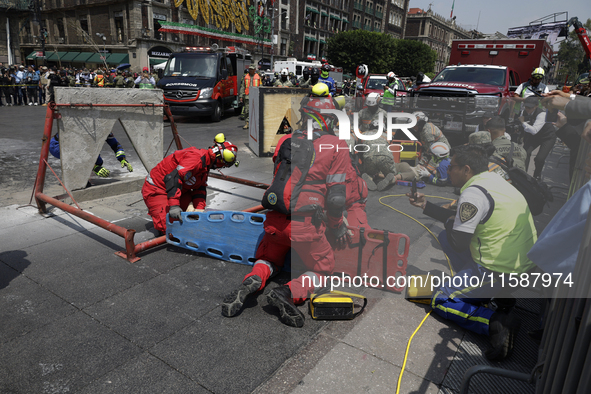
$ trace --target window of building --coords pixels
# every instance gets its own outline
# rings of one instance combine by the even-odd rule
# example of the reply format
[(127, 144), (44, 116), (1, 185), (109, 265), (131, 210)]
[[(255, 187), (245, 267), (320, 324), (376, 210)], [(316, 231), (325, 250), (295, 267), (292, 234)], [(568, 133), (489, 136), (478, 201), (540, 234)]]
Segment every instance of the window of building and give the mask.
[(288, 0), (281, 0), (281, 4), (286, 5), (288, 5)]
[(122, 43), (124, 39), (123, 17), (116, 17), (114, 18), (115, 26), (115, 37), (118, 43)]
[(65, 38), (65, 34), (64, 23), (63, 18), (59, 18), (56, 20), (56, 24), (58, 36), (57, 39), (58, 43), (64, 43)]
[(283, 38), (281, 39), (280, 50), (280, 55), (282, 56), (286, 56), (287, 46), (287, 39)]
[(87, 17), (82, 17), (80, 20), (80, 28), (87, 34), (89, 34), (88, 22)]
[(166, 40), (166, 35), (163, 33), (159, 32), (159, 30), (162, 26), (160, 25), (159, 21), (165, 21), (167, 20), (166, 15), (158, 14), (154, 13), (153, 16), (154, 36), (155, 39), (164, 40)]

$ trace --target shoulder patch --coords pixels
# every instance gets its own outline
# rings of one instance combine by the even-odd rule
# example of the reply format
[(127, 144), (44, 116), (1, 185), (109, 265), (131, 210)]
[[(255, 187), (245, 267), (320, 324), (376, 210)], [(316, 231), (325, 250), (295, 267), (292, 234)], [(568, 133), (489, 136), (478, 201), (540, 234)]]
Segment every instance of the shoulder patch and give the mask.
[(466, 222), (473, 218), (474, 218), (478, 211), (477, 207), (471, 203), (467, 202), (464, 202), (460, 205), (459, 210), (459, 216), (462, 223)]

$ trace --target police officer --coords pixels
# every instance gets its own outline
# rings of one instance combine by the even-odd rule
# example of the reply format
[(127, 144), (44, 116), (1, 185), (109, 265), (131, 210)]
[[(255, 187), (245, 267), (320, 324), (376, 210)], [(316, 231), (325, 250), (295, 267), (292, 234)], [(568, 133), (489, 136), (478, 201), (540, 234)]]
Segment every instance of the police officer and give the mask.
[(309, 87), (310, 85), (310, 67), (305, 67), (302, 73), (302, 77), (299, 82), (298, 86), (301, 87)]
[(392, 71), (387, 74), (387, 82), (384, 86), (384, 92), (382, 100), (383, 109), (387, 112), (391, 112), (392, 108), (395, 104), (396, 95), (396, 91), (398, 87), (396, 80), (396, 74)]
[(482, 305), (480, 300), (493, 298), (501, 290), (499, 284), (491, 286), (489, 281), (482, 281), (478, 287), (470, 280), (453, 280), (460, 278), (493, 278), (499, 274), (519, 274), (526, 273), (534, 268), (534, 264), (527, 258), (527, 254), (537, 239), (535, 226), (527, 202), (521, 193), (497, 174), (487, 171), (487, 152), (479, 145), (462, 145), (452, 149), (449, 177), (453, 186), (461, 188), (457, 214), (426, 201), (422, 192), (414, 196), (408, 193), (410, 204), (423, 209), (423, 213), (445, 223), (445, 229), (438, 235), (439, 242), (455, 270), (454, 278), (435, 291), (431, 303), (434, 312), (446, 319), (452, 320), (464, 328), (489, 337), (492, 348), (484, 353), (488, 359), (498, 361), (508, 356), (511, 352), (520, 324), (512, 315), (498, 309), (494, 310)]
[(281, 70), (280, 75), (280, 79), (276, 80), (273, 86), (276, 87), (294, 87), (293, 83), (289, 80), (289, 73), (287, 69), (288, 68), (285, 68)]
[(533, 70), (529, 80), (519, 85), (515, 91), (512, 98), (514, 107), (509, 119), (509, 122), (513, 120), (514, 116), (519, 114), (522, 109), (521, 103), (523, 103), (527, 97), (534, 96), (535, 92), (541, 94), (549, 93), (549, 89), (545, 84), (541, 82), (545, 76), (545, 72), (543, 68), (539, 67)]
[(539, 107), (539, 99), (533, 95), (524, 100), (524, 108), (518, 119), (522, 126), (525, 132), (524, 144), (523, 148), (526, 150), (525, 170), (527, 171), (532, 153), (537, 147), (541, 147), (534, 159), (535, 169), (533, 174), (534, 178), (540, 180), (545, 161), (556, 141), (556, 127), (550, 122), (546, 122), (546, 112)]

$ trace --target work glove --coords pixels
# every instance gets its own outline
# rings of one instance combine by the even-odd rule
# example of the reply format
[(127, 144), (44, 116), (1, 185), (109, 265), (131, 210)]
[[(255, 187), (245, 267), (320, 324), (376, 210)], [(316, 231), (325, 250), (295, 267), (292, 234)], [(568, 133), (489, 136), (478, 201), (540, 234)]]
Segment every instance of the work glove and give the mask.
[(133, 170), (133, 168), (129, 162), (125, 159), (122, 159), (120, 163), (122, 168), (127, 167), (128, 172), (132, 172)]
[(346, 218), (343, 218), (343, 222), (342, 223), (337, 229), (333, 229), (335, 236), (338, 249), (344, 249), (351, 240), (351, 234), (349, 230), (347, 228), (347, 222)]
[(107, 178), (105, 177), (109, 177), (110, 173), (110, 171), (99, 165), (95, 165), (93, 169), (93, 171), (97, 176)]
[(177, 205), (173, 206), (171, 206), (169, 210), (169, 215), (170, 219), (174, 219), (180, 221), (181, 225), (183, 223), (182, 216), (181, 217), (182, 209)]
[(419, 176), (422, 178), (425, 177), (429, 177), (431, 175), (429, 171), (423, 167), (419, 166), (418, 169)]

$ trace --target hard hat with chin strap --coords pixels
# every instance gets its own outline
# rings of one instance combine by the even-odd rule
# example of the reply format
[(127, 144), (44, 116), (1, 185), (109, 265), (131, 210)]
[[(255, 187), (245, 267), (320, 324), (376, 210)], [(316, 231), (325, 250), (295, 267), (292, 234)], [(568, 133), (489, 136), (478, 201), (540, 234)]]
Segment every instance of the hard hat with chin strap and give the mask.
[(545, 72), (543, 68), (539, 67), (534, 69), (531, 75), (535, 78), (543, 78), (545, 74)]
[(444, 158), (448, 156), (450, 151), (449, 147), (444, 143), (440, 142), (436, 142), (431, 145), (430, 150), (433, 155), (439, 158)]
[(214, 167), (217, 168), (229, 167), (232, 165), (238, 166), (239, 162), (237, 159), (237, 153), (238, 149), (237, 146), (228, 141), (226, 141), (223, 133), (220, 133), (215, 136), (214, 141), (214, 145), (211, 147), (209, 149), (215, 157)]
[(387, 78), (390, 79), (396, 78), (396, 74), (394, 72), (390, 72), (387, 74)]

